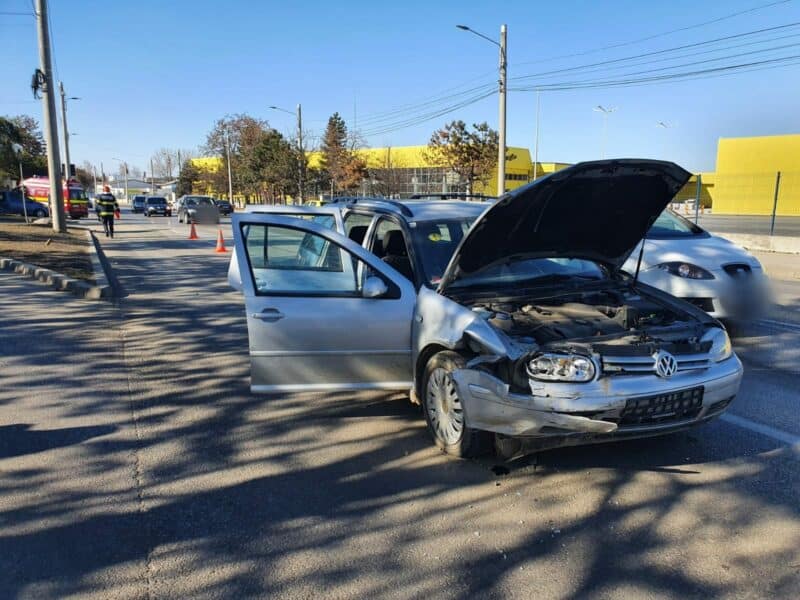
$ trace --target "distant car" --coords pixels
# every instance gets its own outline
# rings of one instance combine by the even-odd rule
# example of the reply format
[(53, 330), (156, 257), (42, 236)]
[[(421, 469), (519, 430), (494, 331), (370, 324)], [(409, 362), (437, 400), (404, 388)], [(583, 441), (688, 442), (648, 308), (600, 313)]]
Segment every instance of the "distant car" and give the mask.
[[(760, 314), (767, 306), (768, 282), (759, 261), (744, 249), (721, 237), (712, 235), (690, 221), (668, 209), (660, 214), (646, 235), (639, 278), (643, 282), (689, 302), (716, 318), (725, 319), (751, 318)], [(622, 269), (634, 275), (641, 246), (641, 241), (624, 264)]]
[(232, 205), (229, 201), (222, 199), (214, 199), (214, 202), (219, 210), (219, 214), (226, 216), (230, 215), (234, 210)]
[(24, 216), (26, 210), (28, 217), (36, 218), (43, 218), (49, 216), (49, 210), (46, 204), (25, 198), (23, 208), (23, 196), (20, 189), (7, 191), (0, 191), (0, 213)]
[(177, 214), (179, 222), (184, 223), (208, 223), (219, 224), (220, 220), (220, 212), (211, 196), (188, 195), (178, 199), (177, 204)]
[(146, 197), (144, 211), (145, 216), (151, 217), (152, 215), (172, 216), (172, 211), (167, 202), (166, 198), (155, 196)]
[(145, 209), (146, 196), (142, 195), (135, 195), (132, 200), (132, 213), (143, 213)]

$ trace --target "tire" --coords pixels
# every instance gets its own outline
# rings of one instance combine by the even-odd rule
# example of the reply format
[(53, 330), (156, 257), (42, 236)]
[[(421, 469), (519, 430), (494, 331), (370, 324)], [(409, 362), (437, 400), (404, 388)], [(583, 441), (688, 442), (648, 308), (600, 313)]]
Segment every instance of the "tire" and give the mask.
[(423, 375), (422, 388), (423, 396), (421, 400), (427, 426), (436, 446), (446, 454), (462, 458), (472, 458), (488, 453), (492, 446), (492, 436), (489, 432), (473, 429), (464, 423), (464, 413), (454, 384), (451, 377), (452, 372), (465, 366), (465, 359), (455, 352), (445, 351), (436, 354), (429, 360)]
[(46, 215), (45, 211), (41, 209), (37, 209), (34, 213), (34, 217), (39, 218), (44, 218)]

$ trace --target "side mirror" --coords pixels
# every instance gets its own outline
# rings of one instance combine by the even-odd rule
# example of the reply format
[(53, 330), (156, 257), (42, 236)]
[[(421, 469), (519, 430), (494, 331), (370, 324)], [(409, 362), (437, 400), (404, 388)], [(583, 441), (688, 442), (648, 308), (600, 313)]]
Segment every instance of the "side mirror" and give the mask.
[(363, 298), (377, 298), (383, 296), (388, 292), (388, 288), (384, 281), (380, 278), (375, 276), (370, 276), (365, 279), (362, 294)]

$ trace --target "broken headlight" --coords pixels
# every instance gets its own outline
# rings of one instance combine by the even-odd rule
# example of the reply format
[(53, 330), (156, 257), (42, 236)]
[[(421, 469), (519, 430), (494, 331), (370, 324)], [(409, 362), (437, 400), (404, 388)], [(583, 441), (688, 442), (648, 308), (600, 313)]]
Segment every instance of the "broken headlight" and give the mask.
[(527, 364), (527, 372), (530, 377), (539, 380), (573, 382), (588, 382), (594, 378), (596, 371), (594, 363), (590, 358), (581, 355), (552, 353), (542, 353), (534, 356)]

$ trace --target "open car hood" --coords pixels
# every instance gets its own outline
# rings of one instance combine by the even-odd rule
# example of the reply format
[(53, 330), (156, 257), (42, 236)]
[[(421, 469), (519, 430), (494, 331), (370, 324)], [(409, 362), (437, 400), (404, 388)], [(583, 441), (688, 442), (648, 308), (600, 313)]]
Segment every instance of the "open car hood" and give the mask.
[(458, 279), (517, 256), (528, 258), (576, 258), (597, 261), (613, 271), (618, 270), (661, 212), (689, 179), (691, 174), (672, 162), (641, 159), (613, 159), (580, 163), (552, 174), (506, 194), (474, 223), (455, 251), (439, 285), (440, 292)]

